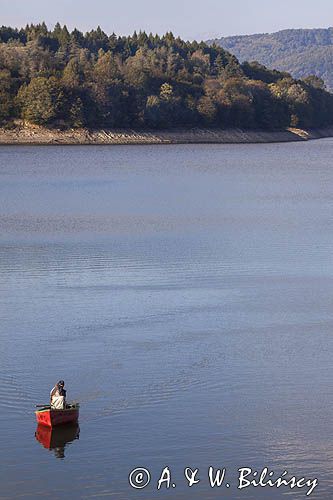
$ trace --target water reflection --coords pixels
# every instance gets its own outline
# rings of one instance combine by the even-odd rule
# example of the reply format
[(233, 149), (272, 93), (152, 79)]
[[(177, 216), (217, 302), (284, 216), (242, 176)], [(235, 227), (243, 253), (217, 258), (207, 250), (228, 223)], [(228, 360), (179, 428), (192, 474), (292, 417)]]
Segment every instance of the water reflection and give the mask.
[(35, 434), (36, 440), (40, 442), (43, 447), (54, 452), (56, 458), (65, 459), (65, 449), (68, 444), (79, 438), (80, 430), (79, 425), (66, 425), (56, 428), (51, 428), (38, 424)]

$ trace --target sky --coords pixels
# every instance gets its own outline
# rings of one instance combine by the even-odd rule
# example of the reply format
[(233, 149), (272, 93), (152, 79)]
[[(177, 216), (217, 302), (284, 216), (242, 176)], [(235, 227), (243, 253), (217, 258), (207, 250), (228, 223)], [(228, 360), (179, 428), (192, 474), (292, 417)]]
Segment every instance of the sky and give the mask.
[(160, 34), (170, 31), (186, 39), (202, 39), (239, 34), (247, 34), (277, 31), (288, 28), (325, 28), (333, 25), (333, 0), (171, 0), (31, 0), (0, 0), (1, 24), (21, 27), (28, 23), (44, 21), (51, 27), (58, 21), (70, 28), (77, 27), (82, 31), (87, 31), (100, 25), (106, 33), (130, 34), (136, 29)]

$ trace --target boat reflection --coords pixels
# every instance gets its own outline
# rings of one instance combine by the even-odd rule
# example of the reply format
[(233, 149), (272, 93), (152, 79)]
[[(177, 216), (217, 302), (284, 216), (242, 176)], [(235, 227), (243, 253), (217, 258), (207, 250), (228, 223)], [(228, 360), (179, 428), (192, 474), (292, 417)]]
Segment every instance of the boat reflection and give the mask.
[(79, 425), (67, 425), (61, 426), (57, 428), (51, 428), (38, 424), (35, 434), (36, 440), (40, 442), (43, 447), (51, 451), (52, 450), (57, 458), (64, 459), (65, 457), (65, 449), (68, 444), (79, 438), (80, 430)]

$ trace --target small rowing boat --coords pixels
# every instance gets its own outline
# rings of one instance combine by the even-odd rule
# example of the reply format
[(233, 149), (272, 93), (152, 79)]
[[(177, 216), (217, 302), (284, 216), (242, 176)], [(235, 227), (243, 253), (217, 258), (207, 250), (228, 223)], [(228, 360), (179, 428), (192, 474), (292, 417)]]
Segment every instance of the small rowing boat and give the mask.
[(75, 404), (68, 404), (65, 409), (60, 410), (56, 409), (52, 409), (48, 406), (41, 407), (39, 410), (35, 411), (37, 423), (51, 428), (56, 426), (71, 423), (77, 423), (79, 416), (79, 404)]

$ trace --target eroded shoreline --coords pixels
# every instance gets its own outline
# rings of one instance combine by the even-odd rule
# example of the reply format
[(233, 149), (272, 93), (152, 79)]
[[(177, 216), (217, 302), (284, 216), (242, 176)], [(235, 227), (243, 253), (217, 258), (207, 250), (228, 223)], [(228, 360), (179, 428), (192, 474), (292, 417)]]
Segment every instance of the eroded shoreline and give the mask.
[(14, 144), (21, 145), (29, 144), (42, 145), (131, 145), (144, 144), (148, 145), (159, 144), (234, 144), (271, 143), (305, 141), (323, 138), (333, 137), (333, 127), (322, 129), (307, 130), (294, 128), (280, 131), (262, 131), (234, 129), (204, 129), (200, 128), (190, 129), (181, 129), (157, 131), (115, 130), (99, 130), (77, 129), (65, 130), (36, 127), (18, 127), (11, 129), (0, 128), (0, 145), (10, 145)]

